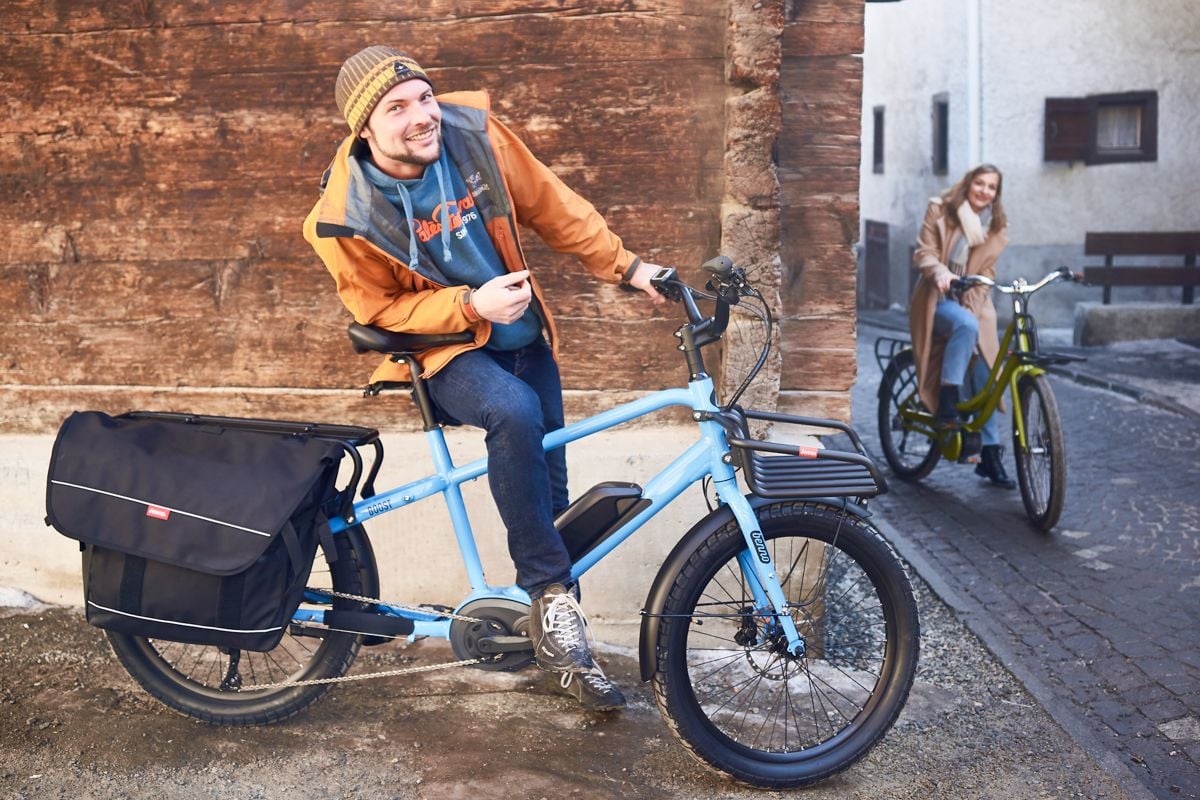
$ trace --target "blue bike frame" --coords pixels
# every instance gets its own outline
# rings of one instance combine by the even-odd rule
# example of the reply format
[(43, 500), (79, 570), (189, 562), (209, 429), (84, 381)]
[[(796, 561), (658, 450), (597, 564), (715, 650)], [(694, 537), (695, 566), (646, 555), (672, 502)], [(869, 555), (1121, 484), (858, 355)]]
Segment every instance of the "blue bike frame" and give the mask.
[[(746, 540), (747, 548), (738, 558), (761, 615), (775, 619), (787, 637), (789, 650), (800, 656), (805, 648), (791, 617), (769, 552), (763, 542), (756, 515), (739, 488), (733, 467), (729, 462), (729, 448), (722, 425), (705, 417), (719, 410), (714, 403), (713, 382), (708, 376), (690, 382), (687, 389), (670, 389), (656, 392), (546, 434), (542, 446), (548, 451), (665, 408), (679, 406), (691, 409), (700, 429), (700, 438), (644, 486), (643, 498), (651, 504), (572, 565), (572, 577), (578, 579), (694, 483), (711, 474), (718, 498), (730, 508)], [(483, 598), (504, 598), (529, 604), (529, 595), (518, 586), (491, 586), (487, 584), (460, 487), (488, 472), (486, 457), (461, 466), (454, 466), (441, 427), (425, 432), (436, 471), (431, 475), (355, 503), (353, 520), (330, 519), (330, 530), (336, 535), (355, 525), (439, 493), (444, 497), (472, 591), (457, 608)], [(428, 614), (378, 603), (379, 613), (412, 619), (415, 627), (409, 639), (426, 636), (449, 639), (451, 620), (432, 612)], [(300, 608), (294, 617), (297, 621), (323, 623), (324, 611)], [(321, 593), (309, 592), (305, 598), (312, 602), (329, 602)]]

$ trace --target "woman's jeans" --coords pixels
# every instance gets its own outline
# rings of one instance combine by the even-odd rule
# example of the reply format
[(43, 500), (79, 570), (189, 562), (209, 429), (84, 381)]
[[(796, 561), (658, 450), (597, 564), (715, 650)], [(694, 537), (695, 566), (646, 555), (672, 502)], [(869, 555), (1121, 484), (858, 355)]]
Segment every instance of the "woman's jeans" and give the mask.
[[(961, 400), (973, 396), (985, 387), (990, 369), (982, 357), (975, 358), (973, 367), (968, 375), (968, 368), (978, 340), (978, 321), (972, 313), (955, 301), (939, 297), (934, 316), (933, 333), (938, 336), (946, 337), (948, 341), (943, 355), (941, 379), (941, 384), (959, 386)], [(998, 408), (984, 425), (981, 431), (982, 445), (998, 445)]]
[(551, 583), (569, 584), (571, 563), (565, 545), (554, 527), (553, 518), (568, 506), (565, 448), (544, 452), (541, 443), (545, 433), (564, 427), (560, 374), (549, 346), (541, 339), (528, 346), (514, 351), (473, 350), (457, 356), (426, 382), (432, 400), (445, 417), (486, 430), (489, 487), (508, 534), (509, 553), (517, 569), (517, 583), (536, 600)]

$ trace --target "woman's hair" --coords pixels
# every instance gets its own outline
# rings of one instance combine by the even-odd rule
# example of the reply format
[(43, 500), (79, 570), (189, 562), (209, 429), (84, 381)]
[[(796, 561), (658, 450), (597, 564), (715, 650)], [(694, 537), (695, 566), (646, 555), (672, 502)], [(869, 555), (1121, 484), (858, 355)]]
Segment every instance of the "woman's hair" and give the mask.
[[(997, 232), (1007, 227), (1007, 220), (1002, 201), (1003, 176), (999, 169), (991, 164), (983, 163), (970, 170), (956, 183), (944, 192), (941, 197), (945, 208), (955, 211), (966, 201), (969, 189), (974, 179), (981, 174), (995, 174), (997, 178), (997, 191), (991, 204), (992, 214), (989, 233)], [(945, 217), (949, 226), (956, 228), (959, 224), (956, 213), (947, 213)]]

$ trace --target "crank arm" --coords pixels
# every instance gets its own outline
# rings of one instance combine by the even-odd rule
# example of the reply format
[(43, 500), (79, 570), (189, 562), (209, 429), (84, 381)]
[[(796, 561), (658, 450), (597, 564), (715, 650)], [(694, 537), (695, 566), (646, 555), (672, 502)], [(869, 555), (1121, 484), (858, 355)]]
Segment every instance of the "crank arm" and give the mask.
[(534, 650), (532, 640), (524, 636), (493, 636), (479, 639), (476, 643), (477, 650), (481, 653), (490, 655)]

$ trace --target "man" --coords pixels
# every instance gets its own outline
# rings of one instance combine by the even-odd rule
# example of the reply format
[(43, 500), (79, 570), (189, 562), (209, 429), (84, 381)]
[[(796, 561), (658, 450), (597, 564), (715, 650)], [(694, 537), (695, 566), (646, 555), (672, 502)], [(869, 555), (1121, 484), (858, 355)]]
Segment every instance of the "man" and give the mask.
[[(555, 357), (556, 327), (521, 251), (516, 223), (532, 228), (552, 249), (575, 255), (599, 279), (630, 284), (661, 303), (649, 280), (657, 268), (627, 251), (593, 206), (570, 190), (509, 130), (490, 115), (485, 92), (464, 92), (435, 97), (431, 80), (417, 62), (391, 47), (371, 46), (348, 58), (338, 74), (335, 97), (350, 130), (322, 181), (322, 196), (305, 221), (304, 234), (334, 277), (340, 297), (357, 322), (415, 334), (472, 331), (475, 341), (431, 349), (421, 359), (431, 399), (445, 416), (486, 430), (490, 488), (508, 533), (509, 552), (517, 568), (517, 582), (532, 598), (530, 633), (539, 667), (562, 674), (561, 684), (587, 708), (611, 710), (625, 701), (591, 656), (586, 622), (571, 582), (569, 557), (552, 521), (568, 504), (566, 465), (563, 449), (544, 454), (541, 444), (544, 434), (563, 426), (561, 385)], [(407, 366), (387, 361), (375, 371), (372, 381), (407, 380)]]

